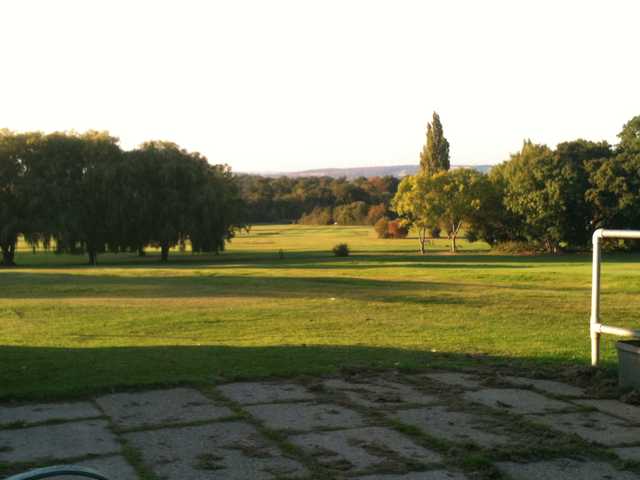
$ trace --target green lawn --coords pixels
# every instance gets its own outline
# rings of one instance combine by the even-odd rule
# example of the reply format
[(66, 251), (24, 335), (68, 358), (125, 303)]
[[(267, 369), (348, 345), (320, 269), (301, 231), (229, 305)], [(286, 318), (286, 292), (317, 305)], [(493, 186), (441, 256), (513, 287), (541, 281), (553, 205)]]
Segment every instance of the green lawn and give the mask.
[[(210, 256), (173, 253), (168, 265), (159, 265), (154, 251), (144, 258), (126, 255), (102, 255), (98, 267), (84, 266), (86, 258), (20, 250), (17, 258), (18, 268), (0, 270), (0, 398), (57, 397), (80, 395), (113, 387), (190, 382), (209, 382), (222, 379), (331, 372), (343, 367), (394, 367), (417, 369), (432, 366), (462, 366), (474, 363), (509, 365), (524, 368), (588, 363), (589, 347), (588, 326), (590, 282), (590, 255), (524, 257), (491, 255), (485, 245), (461, 243), (463, 251), (455, 257), (446, 253), (446, 240), (438, 241), (424, 257), (417, 254), (417, 239), (379, 240), (369, 227), (316, 227), (288, 225), (284, 226), (258, 226), (234, 239), (224, 255)], [(622, 325), (640, 325), (640, 256), (607, 255), (603, 264), (603, 320)], [(354, 253), (348, 258), (334, 258), (329, 249), (338, 242), (347, 242)], [(605, 344), (605, 362), (611, 366), (616, 358), (611, 338)]]

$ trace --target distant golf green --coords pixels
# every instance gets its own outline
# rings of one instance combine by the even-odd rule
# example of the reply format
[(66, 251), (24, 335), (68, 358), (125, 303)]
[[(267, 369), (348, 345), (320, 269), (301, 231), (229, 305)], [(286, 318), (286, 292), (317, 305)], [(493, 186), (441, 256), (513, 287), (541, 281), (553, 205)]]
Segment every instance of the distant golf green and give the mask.
[[(587, 254), (527, 257), (493, 255), (484, 244), (461, 242), (461, 254), (446, 254), (447, 240), (437, 240), (426, 256), (417, 254), (417, 239), (393, 240), (377, 239), (371, 227), (257, 226), (235, 238), (225, 253), (214, 257), (173, 251), (168, 264), (159, 265), (157, 252), (150, 251), (145, 258), (134, 255), (100, 255), (98, 268), (85, 266), (86, 258), (21, 249), (17, 256), (18, 268), (0, 269), (0, 398), (60, 398), (127, 386), (212, 382), (217, 379), (248, 378), (332, 372), (344, 367), (393, 367), (417, 369), (433, 366), (464, 366), (483, 358), (485, 363), (512, 364), (527, 368), (543, 365), (588, 364), (590, 351), (588, 330), (591, 258)], [(640, 326), (640, 255), (604, 254), (602, 308), (603, 321), (626, 326)], [(336, 243), (347, 243), (353, 253), (344, 259), (332, 256), (331, 249)], [(616, 357), (611, 337), (604, 342), (604, 364), (611, 366)]]

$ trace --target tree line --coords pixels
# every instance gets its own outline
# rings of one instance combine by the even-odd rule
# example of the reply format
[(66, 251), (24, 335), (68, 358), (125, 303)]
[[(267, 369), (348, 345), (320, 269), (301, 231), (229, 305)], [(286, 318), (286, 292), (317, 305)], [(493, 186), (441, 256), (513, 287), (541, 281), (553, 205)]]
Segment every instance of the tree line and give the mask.
[(0, 129), (0, 247), (3, 265), (14, 265), (17, 241), (21, 236), (32, 245), (53, 246), (57, 252), (88, 254), (89, 264), (95, 264), (100, 252), (137, 252), (143, 256), (147, 245), (160, 248), (162, 261), (167, 261), (170, 248), (189, 242), (194, 252), (220, 252), (242, 223), (243, 205), (238, 187), (229, 167), (222, 165), (210, 165), (204, 155), (184, 150), (174, 143), (159, 141), (146, 142), (132, 151), (122, 151), (117, 139), (106, 132), (89, 131), (85, 133), (59, 132), (46, 135), (38, 132), (17, 133)]
[(380, 237), (397, 238), (405, 236), (409, 228), (416, 230), (422, 253), (429, 239), (445, 232), (455, 253), (457, 240), (463, 231), (469, 240), (481, 239), (493, 246), (522, 243), (549, 252), (586, 247), (595, 228), (640, 228), (640, 115), (623, 125), (617, 145), (581, 139), (559, 143), (555, 149), (526, 140), (520, 151), (485, 174), (469, 169), (450, 169), (449, 145), (436, 112), (426, 131), (426, 142), (420, 154), (420, 173), (400, 179), (391, 176), (353, 179), (323, 177), (273, 178), (251, 175), (234, 175), (226, 165), (210, 165), (204, 156), (163, 141), (146, 142), (134, 150), (122, 151), (116, 138), (105, 132), (16, 133), (0, 129), (0, 247), (3, 265), (13, 265), (18, 238), (62, 252), (87, 254), (92, 265), (103, 252), (137, 252), (142, 256), (149, 245), (160, 249), (162, 262), (167, 260), (171, 248), (189, 243), (194, 252), (220, 252), (237, 229), (252, 223), (296, 222), (308, 224), (372, 224)]
[(247, 221), (251, 223), (271, 223), (294, 222), (306, 224), (326, 225), (336, 223), (343, 225), (373, 224), (383, 216), (392, 214), (389, 209), (400, 180), (392, 176), (366, 178), (362, 177), (351, 180), (344, 178), (318, 177), (303, 177), (299, 178), (283, 177), (272, 178), (254, 175), (239, 175), (238, 180), (242, 197), (247, 207)]
[(519, 152), (511, 155), (510, 159), (492, 168), (488, 174), (464, 169), (449, 170), (449, 147), (438, 115), (434, 113), (432, 122), (428, 124), (426, 144), (421, 154), (421, 170), (417, 175), (404, 177), (391, 204), (404, 224), (417, 230), (422, 253), (432, 230), (443, 228), (451, 241), (451, 251), (455, 253), (457, 237), (463, 229), (470, 240), (481, 239), (493, 246), (506, 243), (520, 242), (548, 252), (556, 252), (562, 249), (580, 249), (588, 246), (593, 231), (600, 227), (625, 229), (640, 228), (640, 115), (625, 124), (618, 136), (619, 143), (613, 146), (604, 141), (597, 142), (581, 139), (559, 143), (555, 149), (526, 140)]

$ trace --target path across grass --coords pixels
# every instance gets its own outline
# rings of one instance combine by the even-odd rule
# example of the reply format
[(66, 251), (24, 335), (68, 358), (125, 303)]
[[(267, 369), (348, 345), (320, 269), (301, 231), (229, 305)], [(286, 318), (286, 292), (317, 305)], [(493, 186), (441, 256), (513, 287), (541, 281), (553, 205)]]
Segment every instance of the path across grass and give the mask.
[[(105, 390), (113, 386), (210, 382), (219, 376), (227, 379), (331, 372), (344, 367), (394, 367), (417, 369), (429, 366), (459, 366), (476, 362), (517, 365), (528, 368), (542, 365), (587, 364), (589, 352), (588, 328), (590, 276), (589, 255), (523, 257), (491, 255), (479, 244), (462, 244), (463, 251), (455, 257), (445, 253), (446, 241), (442, 240), (425, 257), (416, 254), (417, 240), (378, 240), (370, 227), (255, 226), (250, 233), (238, 236), (222, 256), (205, 256), (174, 253), (168, 265), (159, 265), (153, 251), (146, 257), (102, 255), (99, 267), (86, 267), (84, 258), (22, 251), (18, 255), (19, 268), (0, 270), (0, 397), (63, 397)], [(603, 318), (621, 325), (640, 325), (640, 255), (607, 255), (603, 267)], [(350, 244), (352, 256), (339, 259), (332, 256), (331, 247), (340, 241)], [(605, 343), (605, 365), (612, 365), (616, 353), (610, 340)]]

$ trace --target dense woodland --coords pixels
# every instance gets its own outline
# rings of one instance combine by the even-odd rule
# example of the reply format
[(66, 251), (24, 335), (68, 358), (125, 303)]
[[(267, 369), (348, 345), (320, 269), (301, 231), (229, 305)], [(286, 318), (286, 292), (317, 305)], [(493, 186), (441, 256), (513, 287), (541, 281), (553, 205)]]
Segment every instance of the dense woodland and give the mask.
[(241, 175), (238, 179), (242, 197), (247, 206), (248, 221), (252, 223), (297, 222), (309, 224), (372, 224), (382, 216), (390, 213), (388, 209), (398, 187), (399, 179), (391, 176), (366, 178), (362, 177), (351, 181), (344, 178), (314, 177), (291, 178), (287, 177), (272, 178), (252, 175)]
[(580, 139), (561, 143), (555, 149), (526, 140), (520, 151), (485, 174), (469, 169), (450, 169), (449, 145), (439, 118), (434, 112), (420, 157), (420, 173), (399, 179), (390, 176), (354, 179), (319, 177), (295, 178), (232, 174), (228, 166), (210, 164), (205, 157), (168, 142), (148, 142), (131, 151), (122, 151), (116, 139), (105, 132), (67, 133), (16, 133), (0, 129), (0, 247), (4, 265), (13, 265), (18, 238), (62, 252), (87, 254), (92, 265), (101, 252), (138, 252), (141, 256), (149, 245), (160, 248), (162, 261), (166, 261), (172, 247), (189, 245), (194, 252), (220, 252), (238, 229), (253, 223), (296, 222), (308, 224), (373, 225), (380, 238), (404, 237), (410, 228), (416, 233), (423, 253), (431, 237), (447, 234), (455, 253), (456, 240), (463, 231), (469, 240), (482, 239), (494, 247), (523, 248), (553, 252), (587, 247), (593, 230), (599, 227), (640, 229), (640, 115), (624, 125), (617, 145)]

